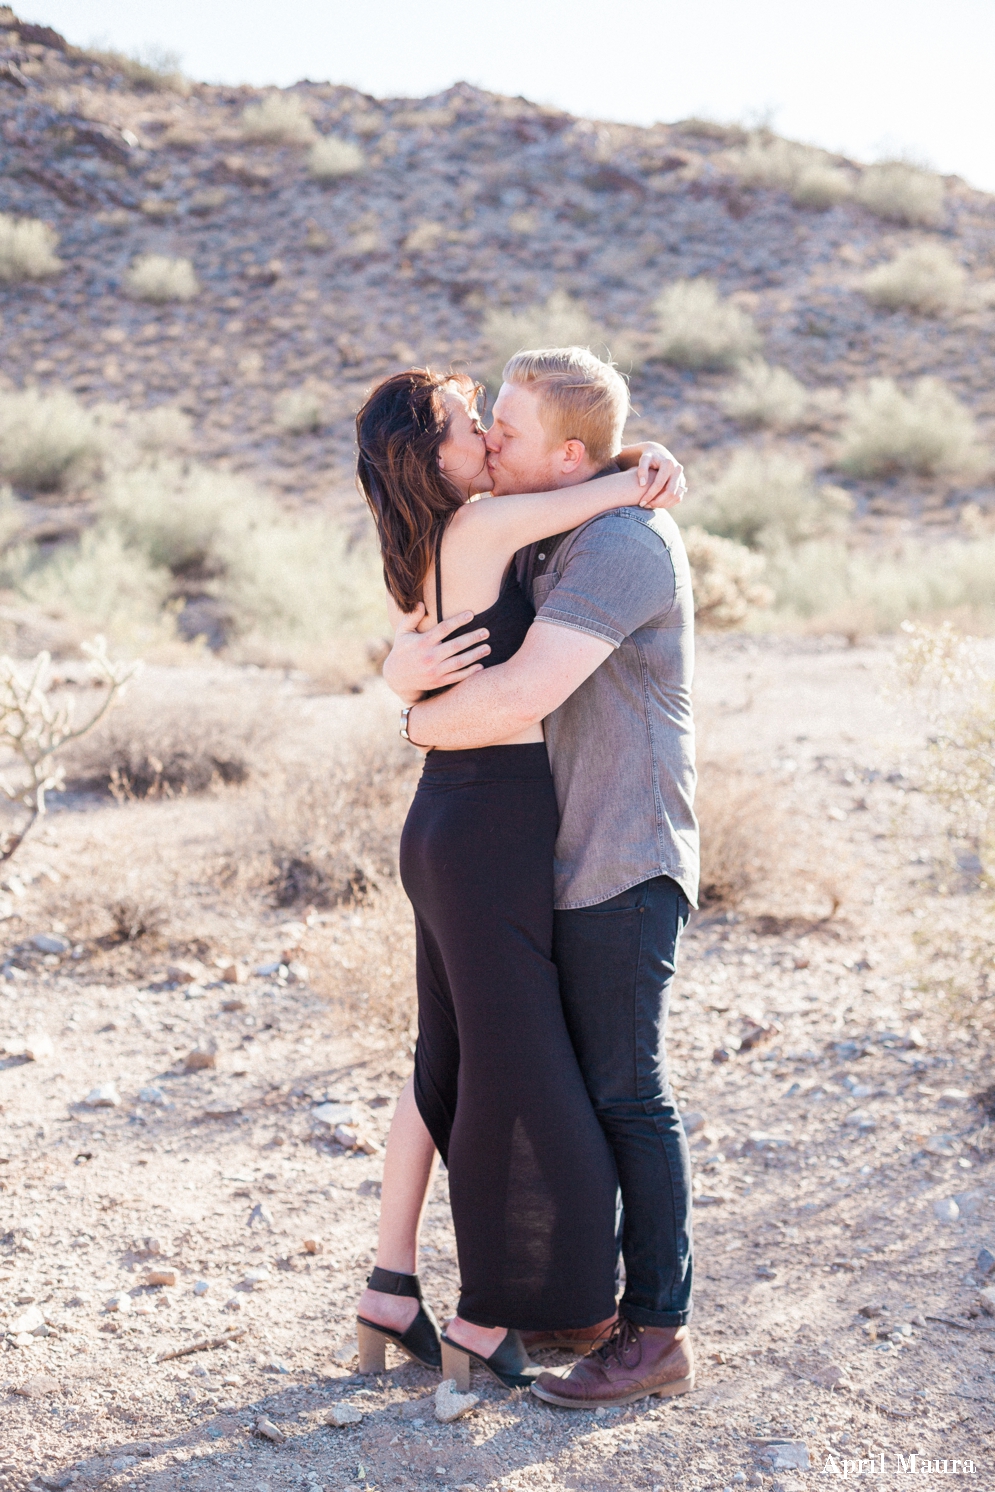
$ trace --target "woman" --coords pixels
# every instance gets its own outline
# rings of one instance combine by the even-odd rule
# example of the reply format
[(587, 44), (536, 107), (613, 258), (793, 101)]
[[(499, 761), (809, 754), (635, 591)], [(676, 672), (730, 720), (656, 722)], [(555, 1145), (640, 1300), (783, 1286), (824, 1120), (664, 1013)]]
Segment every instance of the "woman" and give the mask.
[[(587, 1094), (565, 1026), (552, 957), (553, 857), (558, 812), (541, 726), (478, 749), (429, 752), (401, 840), (401, 879), (415, 909), (419, 1022), (414, 1078), (401, 1095), (386, 1154), (377, 1263), (360, 1304), (358, 1328), (362, 1371), (382, 1369), (386, 1340), (465, 1385), (474, 1359), (509, 1387), (526, 1386), (542, 1369), (530, 1363), (518, 1333), (606, 1324), (613, 1315), (615, 1164)], [(462, 609), (474, 617), (450, 635), (466, 639), (467, 672), (505, 661), (519, 649), (535, 615), (511, 565), (515, 551), (620, 506), (655, 504), (667, 481), (632, 471), (552, 492), (469, 501), (490, 489), (483, 434), (476, 412), (477, 389), (468, 378), (415, 369), (390, 377), (375, 389), (357, 417), (359, 477), (378, 529), (388, 590), (394, 606), (408, 615), (422, 608), (421, 630)], [(415, 1273), (418, 1228), (438, 1152), (446, 1160), (462, 1284), (458, 1313), (440, 1339)], [(489, 637), (487, 657), (474, 645)]]

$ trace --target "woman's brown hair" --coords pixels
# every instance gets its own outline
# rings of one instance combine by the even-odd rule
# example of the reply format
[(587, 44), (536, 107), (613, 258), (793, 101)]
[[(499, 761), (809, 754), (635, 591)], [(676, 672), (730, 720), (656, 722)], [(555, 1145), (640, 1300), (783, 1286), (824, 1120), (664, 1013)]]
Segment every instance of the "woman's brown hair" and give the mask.
[(414, 368), (392, 375), (378, 384), (359, 411), (356, 422), (358, 452), (357, 475), (377, 528), (387, 589), (402, 611), (410, 612), (420, 601), (437, 536), (465, 499), (439, 468), (438, 453), (448, 434), (450, 422), (440, 391), (449, 384), (469, 392), (476, 387), (466, 375)]

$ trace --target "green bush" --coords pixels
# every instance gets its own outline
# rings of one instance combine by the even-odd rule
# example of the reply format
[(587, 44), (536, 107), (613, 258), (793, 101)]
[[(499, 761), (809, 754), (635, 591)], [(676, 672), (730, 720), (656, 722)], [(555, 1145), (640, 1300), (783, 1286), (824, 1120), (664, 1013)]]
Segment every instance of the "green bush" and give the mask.
[(889, 309), (908, 308), (931, 316), (954, 309), (963, 301), (967, 272), (944, 245), (926, 242), (904, 250), (888, 263), (877, 267), (864, 278), (861, 288), (866, 297), (873, 305)]
[(485, 376), (488, 386), (496, 390), (500, 384), (504, 367), (511, 356), (520, 351), (555, 347), (580, 346), (598, 349), (606, 347), (606, 333), (593, 319), (583, 303), (558, 290), (554, 292), (544, 304), (535, 304), (520, 311), (513, 311), (502, 308), (489, 308), (484, 316), (483, 332), (490, 353)]
[(311, 177), (320, 182), (331, 182), (346, 176), (357, 174), (364, 169), (366, 161), (362, 150), (354, 143), (331, 136), (324, 136), (315, 141), (308, 155), (307, 168)]
[(99, 465), (105, 451), (105, 438), (96, 420), (70, 393), (60, 390), (49, 393), (29, 389), (22, 391), (0, 392), (0, 474), (16, 485), (30, 490), (49, 491), (64, 487)]
[(978, 443), (974, 417), (941, 380), (929, 377), (918, 380), (911, 392), (905, 395), (891, 378), (873, 378), (866, 387), (853, 391), (847, 401), (848, 414), (839, 461), (843, 469), (859, 477), (877, 477), (900, 472), (910, 472), (925, 476), (945, 474), (967, 476), (983, 470), (987, 458)]
[(936, 174), (900, 161), (891, 161), (868, 167), (863, 171), (855, 193), (858, 201), (881, 218), (912, 226), (937, 226), (943, 215), (945, 191), (943, 180)]
[(306, 145), (315, 140), (316, 132), (314, 124), (301, 99), (294, 95), (273, 92), (266, 95), (260, 103), (247, 106), (241, 115), (241, 130), (244, 138), (250, 142), (295, 145)]
[(14, 283), (51, 276), (61, 271), (65, 266), (55, 253), (59, 236), (49, 225), (37, 219), (25, 218), (19, 219), (0, 212), (0, 283)]
[(755, 549), (771, 552), (845, 528), (851, 504), (848, 495), (836, 487), (817, 488), (803, 462), (781, 454), (744, 449), (737, 452), (724, 472), (717, 479), (695, 479), (694, 519), (710, 532)]
[(768, 426), (779, 429), (791, 429), (803, 422), (809, 403), (808, 391), (786, 368), (769, 366), (761, 357), (742, 363), (736, 382), (722, 395), (721, 402), (726, 413), (743, 425), (750, 427)]
[(701, 630), (720, 631), (740, 627), (754, 610), (770, 607), (774, 593), (760, 580), (765, 567), (763, 557), (753, 553), (743, 545), (708, 532), (696, 525), (682, 530), (692, 575), (696, 626)]
[(146, 254), (136, 258), (125, 277), (125, 287), (129, 294), (136, 299), (159, 303), (191, 300), (199, 293), (200, 287), (190, 260), (185, 258), (173, 258), (157, 254)]
[(758, 351), (760, 339), (752, 320), (742, 309), (721, 298), (715, 285), (707, 279), (680, 280), (667, 287), (655, 302), (658, 330), (655, 342), (655, 355), (676, 366), (694, 370), (720, 370), (732, 367)]

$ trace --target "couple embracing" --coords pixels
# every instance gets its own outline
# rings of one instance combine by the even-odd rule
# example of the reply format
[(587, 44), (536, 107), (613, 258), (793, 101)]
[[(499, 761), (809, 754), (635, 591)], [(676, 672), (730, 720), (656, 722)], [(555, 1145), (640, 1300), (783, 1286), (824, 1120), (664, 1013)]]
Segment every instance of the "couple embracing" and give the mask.
[[(687, 555), (667, 508), (682, 500), (684, 473), (663, 446), (620, 447), (629, 404), (625, 380), (584, 348), (520, 352), (509, 361), (487, 433), (477, 417), (478, 389), (467, 376), (408, 369), (381, 382), (358, 415), (359, 477), (377, 526), (397, 637), (383, 673), (403, 703), (400, 734), (426, 757), (401, 841), (401, 879), (415, 910), (419, 1030), (413, 1078), (401, 1094), (386, 1148), (377, 1262), (358, 1307), (361, 1371), (382, 1369), (387, 1341), (467, 1388), (472, 1363), (556, 1406), (592, 1409), (692, 1387), (690, 1174), (686, 1140), (667, 1077), (664, 1038), (677, 946), (698, 886), (692, 715), (693, 611)], [(438, 1157), (447, 1165), (461, 1281), (458, 1313), (441, 1333), (417, 1281), (418, 1233)], [(574, 1352), (571, 1368), (542, 1368), (528, 1354), (548, 1348)], [(617, 1304), (620, 1252), (626, 1284)]]

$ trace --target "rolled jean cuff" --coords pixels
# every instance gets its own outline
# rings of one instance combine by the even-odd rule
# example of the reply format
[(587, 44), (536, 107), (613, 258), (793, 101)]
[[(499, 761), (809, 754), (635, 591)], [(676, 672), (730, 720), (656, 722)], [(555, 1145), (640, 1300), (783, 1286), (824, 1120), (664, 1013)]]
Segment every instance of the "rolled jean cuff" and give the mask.
[(688, 1324), (692, 1315), (692, 1308), (683, 1311), (669, 1312), (658, 1312), (630, 1305), (623, 1299), (619, 1307), (620, 1315), (635, 1325), (660, 1328), (677, 1327)]

